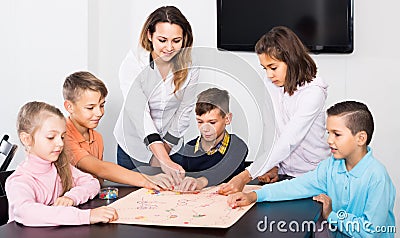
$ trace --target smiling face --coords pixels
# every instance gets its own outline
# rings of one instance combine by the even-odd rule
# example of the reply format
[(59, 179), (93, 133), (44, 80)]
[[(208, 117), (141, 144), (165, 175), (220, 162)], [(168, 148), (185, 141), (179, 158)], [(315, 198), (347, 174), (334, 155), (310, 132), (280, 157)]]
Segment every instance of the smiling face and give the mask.
[(166, 62), (168, 62), (181, 50), (183, 42), (183, 30), (179, 25), (175, 24), (171, 24), (167, 22), (158, 22), (155, 27), (155, 31), (153, 34), (147, 33), (148, 38), (152, 43), (153, 48), (152, 55), (154, 60), (158, 58)]
[(276, 85), (276, 86), (283, 87), (286, 81), (287, 64), (285, 62), (276, 60), (277, 59), (272, 58), (268, 55), (264, 53), (258, 55), (261, 66), (266, 70), (267, 77), (272, 81), (272, 83)]
[(225, 117), (222, 116), (219, 108), (214, 108), (214, 109), (208, 112), (201, 115), (196, 115), (197, 125), (203, 139), (208, 142), (212, 142), (215, 144), (219, 143), (223, 138), (226, 125), (229, 125), (231, 121), (231, 113), (226, 114)]
[(66, 126), (65, 119), (55, 115), (50, 114), (42, 115), (45, 118), (41, 121), (41, 125), (33, 134), (33, 142), (31, 139), (29, 142), (25, 141), (26, 145), (30, 148), (28, 152), (34, 155), (47, 161), (53, 162), (57, 161), (58, 158), (63, 149), (64, 144), (63, 141), (66, 131)]
[(104, 108), (105, 100), (102, 96), (100, 92), (91, 90), (84, 90), (81, 94), (77, 100), (73, 102), (67, 100), (64, 104), (66, 109), (70, 114), (70, 119), (81, 134), (84, 134), (89, 129), (93, 129), (97, 127), (101, 118), (104, 114)]

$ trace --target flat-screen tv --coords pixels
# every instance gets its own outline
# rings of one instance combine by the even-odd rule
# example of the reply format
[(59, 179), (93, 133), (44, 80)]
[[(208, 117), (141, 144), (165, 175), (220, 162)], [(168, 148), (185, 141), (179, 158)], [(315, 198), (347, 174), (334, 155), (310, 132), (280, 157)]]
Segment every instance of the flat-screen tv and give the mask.
[(299, 37), (311, 53), (351, 53), (353, 49), (353, 0), (247, 0), (217, 0), (217, 46), (219, 49), (232, 51), (250, 51), (254, 52), (254, 47), (259, 38), (275, 26), (286, 26), (293, 30)]

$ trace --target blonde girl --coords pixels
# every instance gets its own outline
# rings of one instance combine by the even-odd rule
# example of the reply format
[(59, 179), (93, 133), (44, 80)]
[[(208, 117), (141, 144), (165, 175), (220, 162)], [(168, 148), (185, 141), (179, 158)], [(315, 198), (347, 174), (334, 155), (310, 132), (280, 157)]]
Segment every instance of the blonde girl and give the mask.
[(88, 210), (81, 210), (75, 207), (95, 197), (100, 187), (98, 180), (87, 174), (71, 166), (63, 150), (63, 140), (66, 129), (65, 119), (61, 111), (55, 107), (43, 102), (29, 102), (20, 109), (17, 121), (17, 131), (21, 142), (25, 147), (27, 158), (20, 164), (12, 175), (7, 179), (5, 187), (9, 203), (9, 222), (14, 221), (21, 223), (27, 226), (46, 226), (92, 224), (99, 222), (109, 222), (117, 219), (117, 212), (112, 208), (104, 207)]

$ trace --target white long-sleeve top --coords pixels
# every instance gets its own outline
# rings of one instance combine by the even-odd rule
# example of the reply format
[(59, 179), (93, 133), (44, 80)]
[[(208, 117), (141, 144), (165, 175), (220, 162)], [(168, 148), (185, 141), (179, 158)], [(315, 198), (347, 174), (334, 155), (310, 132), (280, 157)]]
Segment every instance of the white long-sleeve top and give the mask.
[[(326, 141), (325, 112), (325, 103), (327, 95), (327, 85), (322, 79), (317, 77), (311, 82), (297, 89), (292, 96), (284, 92), (284, 87), (278, 87), (268, 80), (265, 84), (270, 95), (273, 103), (275, 114), (276, 133), (274, 142), (270, 152), (256, 159), (247, 169), (253, 178), (260, 176), (267, 172), (275, 166), (279, 166), (279, 173), (296, 177), (316, 168), (319, 162), (329, 157), (330, 154), (329, 147)], [(271, 133), (269, 130), (263, 133)]]
[[(124, 103), (114, 129), (114, 135), (120, 147), (129, 155), (139, 161), (144, 162), (149, 162), (152, 154), (149, 150), (145, 141), (150, 135), (158, 134), (162, 138), (168, 136), (177, 139), (182, 138), (189, 126), (190, 116), (195, 104), (195, 98), (196, 90), (199, 74), (199, 69), (193, 66), (190, 66), (187, 78), (178, 91), (174, 94), (175, 86), (173, 82), (173, 74), (171, 71), (164, 81), (155, 63), (151, 64), (150, 53), (145, 51), (137, 53), (133, 50), (130, 50), (120, 66), (119, 77), (120, 85), (124, 98)], [(178, 148), (174, 148), (171, 153), (175, 152)]]
[[(6, 181), (5, 187), (7, 196), (9, 203), (9, 222), (14, 221), (21, 223), (27, 226), (44, 226), (71, 225), (90, 224), (90, 210), (82, 210), (72, 206), (67, 207), (63, 206), (52, 206), (56, 199), (61, 195), (62, 189), (61, 181), (54, 164), (38, 157), (32, 155), (28, 155), (27, 159), (19, 165)], [(68, 164), (71, 169), (74, 187), (63, 195), (70, 198), (74, 201), (74, 205), (78, 205), (87, 201), (93, 198), (97, 195), (100, 188), (99, 182), (91, 175), (83, 172)]]

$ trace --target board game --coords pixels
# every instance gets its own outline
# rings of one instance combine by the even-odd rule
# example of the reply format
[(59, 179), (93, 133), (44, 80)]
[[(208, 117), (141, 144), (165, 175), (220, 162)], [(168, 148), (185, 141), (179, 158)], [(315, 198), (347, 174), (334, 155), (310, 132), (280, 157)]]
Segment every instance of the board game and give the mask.
[[(234, 209), (228, 206), (227, 201), (227, 197), (217, 193), (219, 187), (206, 188), (199, 192), (193, 193), (184, 193), (172, 191), (160, 191), (142, 188), (133, 192), (107, 206), (114, 207), (117, 211), (119, 219), (112, 223), (133, 224), (145, 225), (168, 226), (195, 227), (226, 228), (231, 226), (241, 218), (254, 204), (244, 207), (239, 207)], [(260, 188), (260, 186), (252, 185), (246, 185), (244, 191), (249, 192)]]

